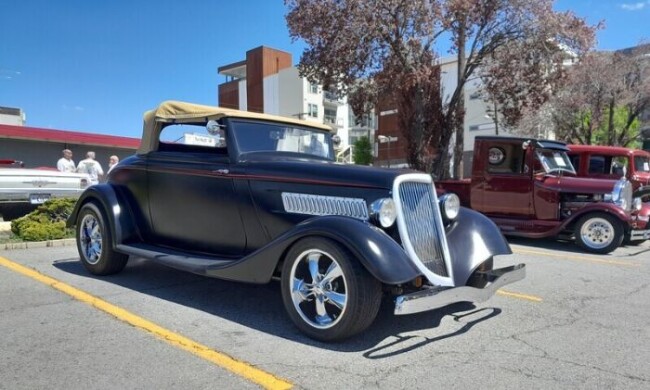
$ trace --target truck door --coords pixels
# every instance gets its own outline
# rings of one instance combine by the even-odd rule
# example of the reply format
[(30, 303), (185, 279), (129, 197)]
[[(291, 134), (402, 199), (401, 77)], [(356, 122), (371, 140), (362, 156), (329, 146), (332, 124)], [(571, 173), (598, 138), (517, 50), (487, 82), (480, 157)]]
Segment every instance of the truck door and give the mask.
[(521, 141), (515, 141), (509, 142), (501, 140), (486, 144), (487, 153), (483, 153), (479, 158), (485, 158), (484, 164), (482, 196), (475, 208), (479, 211), (492, 216), (515, 217), (528, 218), (535, 214), (532, 199), (532, 178), (530, 169), (525, 163), (526, 151), (522, 148)]

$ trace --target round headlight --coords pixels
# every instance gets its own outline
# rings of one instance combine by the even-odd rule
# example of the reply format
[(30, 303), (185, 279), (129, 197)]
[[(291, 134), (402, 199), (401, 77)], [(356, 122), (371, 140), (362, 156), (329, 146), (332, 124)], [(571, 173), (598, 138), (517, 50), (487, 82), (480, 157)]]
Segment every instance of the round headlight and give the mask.
[(458, 216), (460, 209), (460, 200), (457, 195), (452, 193), (448, 193), (441, 196), (440, 200), (442, 213), (445, 219), (449, 221), (455, 220)]
[(395, 222), (397, 214), (395, 204), (392, 198), (383, 198), (377, 200), (372, 203), (370, 207), (371, 217), (384, 228), (387, 228), (393, 225)]

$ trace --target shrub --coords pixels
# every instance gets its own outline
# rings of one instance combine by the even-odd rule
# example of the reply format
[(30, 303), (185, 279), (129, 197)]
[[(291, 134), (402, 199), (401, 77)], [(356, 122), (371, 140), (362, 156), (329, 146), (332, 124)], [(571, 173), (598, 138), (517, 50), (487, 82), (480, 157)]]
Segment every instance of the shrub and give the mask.
[(71, 213), (76, 202), (75, 198), (60, 198), (50, 200), (41, 205), (34, 211), (20, 218), (13, 220), (11, 224), (11, 229), (14, 235), (26, 241), (40, 241), (72, 237), (74, 234), (74, 230), (66, 228), (66, 220)]

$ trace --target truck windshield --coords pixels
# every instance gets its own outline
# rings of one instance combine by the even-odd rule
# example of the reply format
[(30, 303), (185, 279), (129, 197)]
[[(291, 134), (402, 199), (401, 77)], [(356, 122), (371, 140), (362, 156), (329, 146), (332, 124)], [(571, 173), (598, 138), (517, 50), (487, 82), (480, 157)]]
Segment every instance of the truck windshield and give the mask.
[(576, 173), (566, 152), (554, 149), (537, 149), (536, 152), (537, 158), (544, 169), (546, 173), (570, 173), (575, 175)]

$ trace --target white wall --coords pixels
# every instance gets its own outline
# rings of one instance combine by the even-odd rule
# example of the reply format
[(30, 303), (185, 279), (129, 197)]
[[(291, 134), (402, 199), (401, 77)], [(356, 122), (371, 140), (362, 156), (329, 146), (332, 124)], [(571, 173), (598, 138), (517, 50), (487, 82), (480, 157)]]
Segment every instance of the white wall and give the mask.
[(239, 105), (239, 109), (245, 111), (247, 110), (247, 88), (246, 79), (243, 79), (239, 81), (238, 86)]
[(274, 74), (264, 78), (263, 83), (263, 112), (268, 114), (279, 115), (280, 113), (279, 78), (279, 74)]

